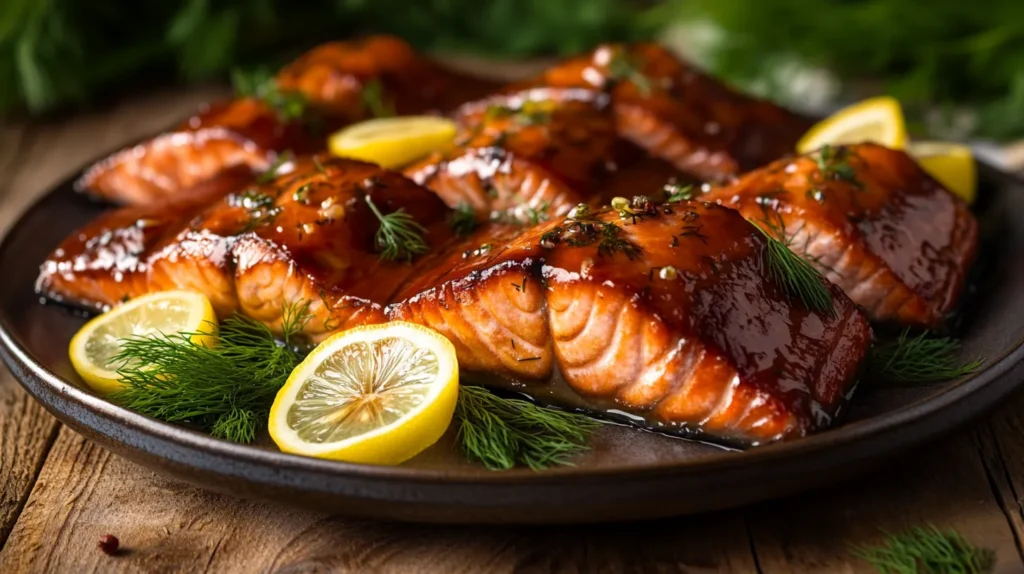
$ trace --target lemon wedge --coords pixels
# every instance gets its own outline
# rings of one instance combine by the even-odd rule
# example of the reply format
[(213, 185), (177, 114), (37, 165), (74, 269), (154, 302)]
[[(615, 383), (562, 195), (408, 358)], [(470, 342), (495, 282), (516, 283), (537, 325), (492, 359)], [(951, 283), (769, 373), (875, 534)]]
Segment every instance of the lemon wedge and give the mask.
[(419, 325), (397, 321), (378, 325), (358, 327), (335, 335), (322, 342), (295, 369), (279, 392), (271, 409), (268, 428), (271, 436), (282, 451), (309, 456), (369, 464), (395, 465), (411, 458), (438, 440), (451, 423), (458, 395), (458, 367), (454, 346), (440, 333)]
[(439, 151), (449, 148), (453, 143), (456, 133), (456, 124), (451, 120), (434, 116), (402, 116), (397, 117), (373, 119), (355, 124), (336, 132), (329, 137), (328, 146), (332, 154), (341, 157), (356, 159), (376, 163), (387, 169), (399, 168), (435, 151)]
[[(90, 320), (73, 337), (69, 346), (69, 357), (73, 367), (90, 388), (100, 394), (105, 395), (121, 389), (122, 385), (109, 360), (120, 352), (122, 339), (135, 336), (146, 336), (161, 333), (169, 334), (183, 332), (188, 333), (200, 331), (215, 332), (216, 318), (211, 302), (203, 294), (186, 291), (165, 291), (148, 294), (126, 302)], [(196, 336), (202, 338), (193, 342), (210, 346), (217, 342), (212, 336)]]
[(808, 153), (825, 145), (836, 145), (872, 142), (895, 149), (904, 149), (908, 139), (902, 110), (898, 101), (891, 97), (884, 96), (865, 100), (845, 108), (812, 126), (798, 142), (796, 150), (800, 153)]
[(911, 142), (908, 150), (922, 168), (949, 190), (959, 196), (969, 204), (974, 202), (976, 195), (976, 164), (970, 147), (966, 145), (946, 142), (930, 141)]

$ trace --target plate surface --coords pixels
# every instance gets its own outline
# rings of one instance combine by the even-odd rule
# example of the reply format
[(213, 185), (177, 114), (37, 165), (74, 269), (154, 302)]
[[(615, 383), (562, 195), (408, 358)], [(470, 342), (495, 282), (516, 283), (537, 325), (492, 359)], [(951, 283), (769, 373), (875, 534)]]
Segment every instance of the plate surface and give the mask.
[(578, 522), (648, 518), (717, 509), (788, 494), (869, 468), (871, 464), (954, 429), (1000, 402), (1024, 377), (1024, 182), (981, 165), (981, 197), (975, 210), (982, 221), (982, 255), (959, 329), (966, 357), (987, 357), (981, 372), (966, 380), (915, 388), (875, 389), (866, 380), (857, 391), (840, 426), (809, 438), (740, 452), (614, 425), (604, 425), (593, 440), (593, 451), (579, 458), (577, 465), (538, 473), (523, 469), (498, 473), (467, 463), (455, 449), (452, 432), (425, 453), (399, 467), (374, 467), (305, 458), (278, 452), (265, 436), (259, 444), (246, 446), (215, 439), (195, 431), (149, 419), (109, 403), (85, 390), (66, 357), (67, 343), (85, 319), (60, 306), (40, 304), (33, 287), (39, 265), (63, 237), (104, 209), (73, 192), (70, 179), (42, 198), (18, 220), (0, 246), (0, 354), (29, 393), (65, 424), (118, 454), (179, 479), (236, 496), (255, 497), (366, 517), (434, 522), (519, 523)]

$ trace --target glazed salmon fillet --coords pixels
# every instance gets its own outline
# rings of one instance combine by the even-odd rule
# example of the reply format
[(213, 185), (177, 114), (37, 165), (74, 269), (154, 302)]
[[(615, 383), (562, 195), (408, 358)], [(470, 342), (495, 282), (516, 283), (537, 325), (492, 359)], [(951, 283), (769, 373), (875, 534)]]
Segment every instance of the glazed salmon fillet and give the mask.
[(630, 45), (614, 44), (602, 45), (586, 55), (571, 59), (549, 69), (539, 77), (511, 86), (509, 90), (516, 91), (528, 86), (583, 87), (607, 91), (612, 95), (618, 133), (656, 157), (667, 161), (686, 174), (702, 180), (723, 181), (740, 172), (764, 165), (791, 152), (799, 137), (814, 123), (772, 103), (740, 94), (679, 59), (657, 44), (639, 43)]
[(765, 276), (765, 237), (736, 212), (708, 203), (685, 202), (662, 205), (648, 204), (625, 218), (613, 211), (554, 221), (510, 235), (507, 227), (488, 226), (465, 240), (460, 247), (421, 264), (430, 271), (420, 272), (398, 292), (387, 311), (388, 318), (418, 322), (441, 332), (454, 343), (462, 369), (484, 373), (483, 381), (526, 392), (541, 401), (598, 411), (618, 410), (639, 418), (650, 428), (751, 446), (804, 435), (827, 426), (853, 385), (872, 337), (868, 320), (838, 288), (828, 285), (835, 305), (832, 314), (810, 311)]
[(313, 342), (332, 332), (360, 324), (384, 320), (383, 307), (415, 268), (404, 261), (387, 261), (380, 258), (374, 237), (380, 224), (370, 204), (383, 216), (402, 209), (424, 227), (424, 249), (439, 249), (453, 237), (445, 219), (449, 211), (435, 195), (393, 172), (358, 161), (314, 157), (284, 166), (276, 179), (233, 192), (211, 205), (192, 201), (169, 202), (158, 206), (132, 206), (108, 212), (67, 238), (43, 265), (36, 289), (51, 299), (99, 311), (126, 299), (152, 291), (182, 288), (205, 293), (221, 318), (238, 311), (279, 330), (286, 308), (305, 305), (311, 317), (304, 330)]
[(839, 286), (877, 322), (925, 328), (940, 328), (957, 303), (978, 247), (978, 224), (966, 204), (927, 174), (906, 153), (871, 144), (827, 148), (792, 160), (782, 160), (745, 175), (733, 184), (714, 189), (703, 198), (740, 210), (743, 215), (786, 239), (791, 248), (819, 267), (829, 280)]
[(281, 70), (268, 88), (274, 94), (263, 99), (241, 98), (208, 106), (167, 133), (116, 153), (87, 169), (76, 185), (81, 192), (120, 204), (139, 205), (181, 192), (226, 170), (246, 166), (255, 175), (267, 169), (285, 150), (299, 155), (324, 150), (328, 133), (352, 122), (369, 118), (380, 113), (422, 113), (434, 110), (449, 110), (461, 103), (485, 95), (494, 85), (450, 72), (418, 56), (405, 42), (388, 36), (374, 36), (362, 40), (329, 43), (315, 48)]
[(481, 222), (489, 220), (535, 224), (553, 216), (564, 215), (573, 207), (594, 197), (594, 192), (611, 173), (638, 160), (643, 154), (617, 137), (608, 96), (591, 90), (539, 88), (509, 95), (496, 96), (462, 106), (455, 115), (459, 125), (455, 150), (434, 155), (404, 170), (407, 176), (435, 192), (451, 207), (467, 206)]

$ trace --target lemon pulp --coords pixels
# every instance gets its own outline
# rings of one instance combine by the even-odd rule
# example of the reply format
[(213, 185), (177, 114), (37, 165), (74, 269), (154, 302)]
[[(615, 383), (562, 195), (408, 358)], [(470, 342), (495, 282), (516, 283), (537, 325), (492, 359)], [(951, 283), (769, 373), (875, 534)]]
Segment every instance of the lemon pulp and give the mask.
[(332, 459), (375, 464), (397, 464), (414, 456), (438, 440), (448, 427), (453, 415), (458, 392), (458, 370), (454, 348), (441, 334), (421, 326), (402, 322), (360, 327), (337, 334), (323, 342), (296, 368), (275, 399), (268, 426), (273, 439), (283, 451)]
[[(69, 347), (69, 357), (75, 370), (92, 389), (102, 394), (107, 394), (120, 389), (121, 384), (115, 370), (119, 365), (112, 365), (110, 360), (121, 352), (121, 339), (174, 333), (203, 331), (209, 333), (215, 332), (216, 318), (209, 300), (202, 294), (183, 291), (169, 291), (148, 294), (113, 308), (89, 321), (74, 336)], [(202, 343), (212, 345), (215, 341), (204, 337)]]
[(976, 164), (970, 147), (965, 145), (945, 142), (922, 141), (910, 143), (909, 151), (921, 167), (950, 191), (959, 196), (970, 205), (976, 199)]

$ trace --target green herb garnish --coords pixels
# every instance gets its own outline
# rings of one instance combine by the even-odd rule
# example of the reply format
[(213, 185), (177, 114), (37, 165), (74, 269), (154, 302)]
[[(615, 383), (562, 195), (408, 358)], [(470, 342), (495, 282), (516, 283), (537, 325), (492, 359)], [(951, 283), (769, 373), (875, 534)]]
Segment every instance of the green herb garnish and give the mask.
[(507, 470), (521, 464), (535, 470), (557, 465), (572, 465), (570, 457), (588, 449), (588, 439), (591, 432), (599, 426), (599, 422), (583, 415), (541, 407), (525, 400), (502, 398), (479, 386), (461, 386), (455, 413), (458, 429), (458, 443), (468, 459), (478, 461), (491, 470)]
[(424, 239), (424, 234), (428, 231), (421, 225), (408, 213), (401, 209), (386, 215), (382, 214), (373, 202), (369, 195), (365, 195), (365, 201), (379, 221), (380, 225), (374, 237), (376, 248), (380, 251), (382, 260), (391, 261), (403, 259), (410, 263), (414, 257), (427, 251), (428, 247)]
[(992, 571), (995, 563), (995, 553), (990, 549), (975, 547), (954, 529), (943, 532), (932, 525), (925, 528), (917, 527), (897, 535), (882, 531), (886, 536), (884, 543), (873, 546), (856, 546), (850, 551), (853, 555), (871, 564), (879, 574), (984, 574)]
[(694, 186), (692, 185), (666, 184), (663, 189), (666, 203), (677, 203), (686, 200), (691, 200), (694, 196)]
[(285, 122), (302, 119), (306, 115), (308, 101), (305, 95), (296, 91), (281, 91), (275, 78), (268, 70), (262, 68), (248, 72), (244, 72), (237, 68), (231, 71), (231, 79), (236, 94), (240, 97), (247, 97), (260, 100), (276, 111), (281, 121)]
[(607, 68), (610, 78), (616, 81), (630, 81), (635, 85), (639, 93), (643, 96), (649, 96), (651, 92), (651, 86), (649, 78), (642, 71), (643, 63), (638, 58), (626, 53), (625, 49), (621, 48), (615, 50), (614, 54), (608, 63)]
[(752, 222), (767, 240), (764, 255), (768, 274), (776, 284), (780, 285), (789, 297), (798, 299), (810, 310), (834, 316), (835, 312), (832, 296), (822, 277), (810, 263), (792, 251), (788, 241), (778, 238), (785, 236), (781, 223), (776, 226), (767, 224), (773, 233), (770, 233), (758, 223)]
[(278, 172), (282, 166), (293, 158), (293, 154), (287, 150), (279, 154), (278, 154), (273, 163), (262, 173), (255, 180), (257, 184), (266, 184), (274, 181), (278, 175)]
[(283, 346), (265, 325), (241, 316), (230, 317), (220, 325), (218, 344), (208, 348), (193, 341), (192, 337), (216, 334), (214, 327), (194, 333), (163, 334), (122, 339), (120, 352), (107, 363), (114, 366), (125, 388), (110, 396), (113, 401), (136, 412), (169, 422), (193, 422), (214, 436), (241, 443), (249, 443), (266, 423), (275, 395), (302, 357), (293, 348), (297, 337), (309, 319), (308, 304), (286, 306), (282, 320)]
[(385, 101), (385, 92), (383, 86), (379, 80), (374, 79), (364, 83), (360, 96), (364, 110), (369, 110), (372, 116), (376, 118), (391, 117), (396, 115), (392, 105)]
[(463, 202), (456, 207), (447, 218), (447, 222), (449, 226), (456, 235), (462, 236), (466, 236), (472, 233), (478, 226), (474, 210), (470, 204)]
[(850, 151), (845, 147), (834, 147), (826, 144), (819, 150), (814, 159), (823, 178), (844, 181), (862, 189), (863, 185), (857, 178), (855, 169), (849, 164)]
[(961, 344), (955, 339), (947, 337), (935, 337), (926, 331), (912, 338), (908, 330), (903, 331), (896, 341), (875, 346), (868, 357), (868, 376), (882, 381), (900, 383), (922, 383), (956, 379), (974, 372), (980, 367), (984, 360), (978, 359), (964, 363), (956, 357)]

